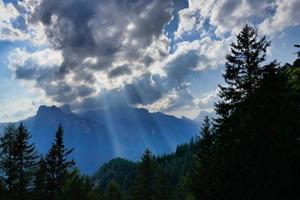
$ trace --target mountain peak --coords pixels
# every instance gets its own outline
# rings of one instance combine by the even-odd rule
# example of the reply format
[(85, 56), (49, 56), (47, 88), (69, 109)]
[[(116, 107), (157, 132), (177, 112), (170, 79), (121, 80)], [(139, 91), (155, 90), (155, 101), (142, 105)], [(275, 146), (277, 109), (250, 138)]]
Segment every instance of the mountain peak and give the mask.
[(49, 112), (58, 111), (60, 111), (60, 109), (54, 105), (50, 106), (42, 105), (38, 108), (37, 115)]

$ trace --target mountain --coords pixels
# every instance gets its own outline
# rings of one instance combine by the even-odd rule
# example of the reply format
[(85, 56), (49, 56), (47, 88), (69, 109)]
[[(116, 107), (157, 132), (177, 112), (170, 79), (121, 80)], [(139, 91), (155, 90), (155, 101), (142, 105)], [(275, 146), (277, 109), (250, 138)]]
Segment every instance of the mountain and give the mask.
[[(131, 186), (133, 185), (137, 175), (139, 172), (140, 162), (135, 162), (131, 161), (121, 158), (115, 158), (103, 164), (91, 177), (92, 181), (104, 192), (107, 188), (106, 188), (111, 181), (115, 181), (119, 184), (122, 191), (129, 191)], [(191, 169), (196, 145), (194, 140), (189, 141), (191, 142), (178, 145), (175, 151), (170, 154), (166, 154), (159, 156), (155, 156), (154, 159), (164, 174), (167, 175), (170, 180), (169, 185), (172, 189), (172, 191), (175, 191), (177, 185), (181, 178), (188, 175)]]
[(202, 124), (205, 117), (207, 116), (211, 119), (213, 119), (217, 117), (216, 113), (214, 112), (201, 111), (198, 115), (194, 120), (195, 121), (201, 124)]
[(78, 113), (73, 113), (67, 105), (60, 108), (53, 106), (40, 106), (35, 116), (29, 118), (22, 121), (32, 134), (32, 139), (40, 153), (46, 153), (50, 147), (53, 140), (56, 129), (61, 122), (65, 131), (65, 142), (67, 147), (74, 148), (72, 156), (81, 170), (86, 173), (92, 173), (103, 163), (116, 157), (123, 157), (130, 160), (138, 160), (146, 148), (150, 148), (155, 154), (169, 153), (175, 150), (177, 145), (187, 141), (197, 133), (199, 128), (197, 123), (191, 120), (184, 118), (178, 118), (160, 113), (152, 113), (145, 109), (134, 108), (126, 106), (114, 107), (107, 109), (102, 109)]

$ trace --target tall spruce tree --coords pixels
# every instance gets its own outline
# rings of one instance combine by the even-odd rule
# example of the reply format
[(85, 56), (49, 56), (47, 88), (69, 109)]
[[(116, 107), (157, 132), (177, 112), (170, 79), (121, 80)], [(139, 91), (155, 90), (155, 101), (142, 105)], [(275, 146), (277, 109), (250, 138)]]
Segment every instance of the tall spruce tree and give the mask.
[(36, 166), (38, 156), (37, 158), (35, 147), (33, 143), (30, 143), (31, 136), (30, 134), (22, 123), (21, 123), (17, 129), (16, 136), (15, 134), (14, 156), (16, 168), (15, 167), (16, 178), (17, 180), (15, 184), (15, 199), (20, 200), (29, 199), (29, 197), (28, 193), (32, 191), (33, 187), (33, 181), (32, 183), (35, 168)]
[[(216, 135), (215, 144), (216, 148), (213, 157), (214, 166), (218, 166), (213, 169), (214, 178), (213, 184), (215, 199), (250, 199), (294, 199), (300, 195), (295, 186), (299, 176), (295, 169), (300, 165), (294, 158), (299, 156), (299, 142), (295, 142), (299, 139), (299, 92), (290, 89), (296, 85), (293, 84), (289, 85), (290, 74), (285, 72), (285, 69), (281, 69), (276, 62), (264, 65), (267, 47), (270, 46), (265, 37), (258, 39), (256, 30), (246, 25), (241, 33), (237, 37), (237, 43), (232, 44), (231, 55), (227, 56), (226, 68), (224, 76), (227, 85), (219, 88), (221, 89), (220, 95), (221, 100), (216, 106), (216, 110), (219, 116), (215, 127)], [(293, 74), (298, 69), (287, 67), (289, 72)]]
[(68, 156), (70, 155), (73, 150), (74, 149), (67, 149), (64, 144), (63, 137), (63, 129), (62, 125), (59, 125), (58, 129), (57, 129), (55, 137), (55, 141), (49, 151), (45, 158), (46, 162), (47, 172), (47, 186), (49, 194), (48, 195), (49, 198), (55, 200), (59, 198), (62, 192), (62, 188), (66, 181), (68, 177), (70, 170), (75, 164), (74, 160), (69, 160)]
[(5, 193), (7, 194), (8, 198), (13, 198), (13, 196), (16, 192), (16, 188), (15, 185), (17, 181), (16, 168), (15, 155), (14, 157), (15, 150), (14, 152), (15, 146), (16, 134), (17, 130), (14, 124), (10, 124), (5, 127), (4, 132), (1, 138), (0, 139), (0, 159), (1, 179), (3, 192), (6, 191)]
[(197, 139), (197, 141), (194, 159), (194, 166), (192, 172), (192, 187), (194, 196), (198, 199), (208, 200), (212, 199), (213, 195), (213, 187), (212, 180), (213, 182), (212, 166), (213, 162), (212, 162), (214, 143), (214, 138), (210, 120), (209, 120), (208, 116), (205, 116), (202, 126), (201, 132)]
[(227, 55), (226, 58), (224, 78), (227, 85), (225, 86), (219, 86), (221, 90), (219, 94), (222, 100), (216, 104), (216, 110), (221, 119), (227, 116), (242, 102), (249, 97), (252, 96), (255, 90), (259, 85), (259, 83), (262, 78), (262, 71), (263, 67), (262, 63), (265, 61), (267, 49), (270, 45), (265, 36), (258, 38), (257, 30), (248, 25), (246, 25), (243, 29), (237, 36), (237, 42), (231, 44), (231, 54)]
[(132, 188), (131, 189), (131, 199), (136, 200), (155, 200), (163, 196), (161, 193), (163, 192), (165, 193), (168, 191), (163, 191), (164, 189), (160, 187), (159, 186), (160, 183), (165, 182), (162, 177), (158, 178), (158, 176), (163, 174), (160, 174), (160, 170), (158, 165), (154, 158), (154, 157), (149, 149), (148, 150), (147, 148), (142, 157), (142, 159), (136, 180)]
[(43, 156), (41, 155), (39, 160), (38, 163), (34, 176), (34, 189), (33, 193), (34, 199), (38, 200), (40, 199), (44, 199), (46, 198), (47, 190), (47, 178), (46, 180), (47, 173), (46, 175), (47, 170), (46, 166), (46, 162)]
[(140, 165), (139, 171), (135, 183), (131, 189), (131, 198), (134, 200), (153, 200), (154, 193), (154, 189), (155, 173), (156, 173), (155, 168), (155, 162), (152, 154), (150, 150), (148, 149), (147, 148), (142, 157), (142, 161)]

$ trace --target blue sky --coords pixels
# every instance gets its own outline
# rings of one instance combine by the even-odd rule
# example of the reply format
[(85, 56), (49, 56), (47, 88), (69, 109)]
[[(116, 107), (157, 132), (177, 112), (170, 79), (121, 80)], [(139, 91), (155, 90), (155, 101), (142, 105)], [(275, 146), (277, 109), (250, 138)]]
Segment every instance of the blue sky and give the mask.
[(265, 35), (273, 42), (268, 54), (268, 61), (276, 59), (283, 64), (292, 61), (296, 58), (294, 44), (300, 43), (300, 1), (296, 0), (283, 1), (279, 0), (164, 0), (137, 0), (133, 1), (117, 0), (65, 0), (63, 4), (58, 0), (26, 0), (20, 1), (0, 0), (0, 121), (16, 121), (33, 115), (40, 105), (59, 105), (69, 104), (74, 112), (92, 109), (97, 109), (101, 106), (129, 105), (179, 116), (194, 118), (202, 111), (213, 112), (213, 104), (217, 99), (217, 84), (223, 83), (222, 76), (225, 55), (229, 52), (229, 44), (235, 40), (235, 36), (246, 23), (256, 27), (260, 35)]

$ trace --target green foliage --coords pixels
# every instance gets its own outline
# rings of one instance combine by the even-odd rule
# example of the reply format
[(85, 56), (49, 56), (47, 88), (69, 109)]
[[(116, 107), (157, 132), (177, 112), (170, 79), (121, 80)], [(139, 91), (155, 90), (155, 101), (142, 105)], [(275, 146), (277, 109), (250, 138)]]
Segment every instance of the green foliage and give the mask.
[[(221, 88), (220, 96), (223, 100), (216, 106), (219, 116), (215, 128), (215, 138), (212, 159), (212, 167), (204, 166), (197, 172), (206, 172), (211, 169), (212, 178), (213, 199), (291, 199), (300, 198), (297, 183), (300, 177), (296, 169), (300, 167), (299, 162), (294, 159), (300, 156), (299, 145), (300, 129), (299, 118), (299, 92), (295, 92), (295, 86), (298, 79), (294, 72), (298, 70), (294, 66), (281, 69), (276, 62), (263, 65), (267, 44), (264, 38), (258, 40), (255, 30), (246, 26), (238, 36), (238, 43), (232, 45), (232, 54), (227, 57), (226, 68), (224, 76), (227, 86)], [(212, 192), (199, 190), (204, 200)]]
[(99, 185), (102, 190), (106, 190), (106, 188), (111, 181), (116, 181), (120, 186), (121, 191), (126, 191), (130, 185), (132, 185), (138, 170), (138, 165), (137, 163), (120, 158), (116, 158), (102, 165), (100, 169), (92, 176), (93, 181), (98, 185)]
[(92, 182), (89, 177), (81, 175), (80, 174), (79, 170), (75, 169), (69, 176), (65, 183), (62, 187), (62, 191), (61, 195), (58, 199), (65, 200), (99, 200), (103, 199), (103, 195), (101, 191), (99, 189), (95, 188)]
[(46, 198), (47, 190), (48, 192), (47, 185), (47, 167), (45, 159), (44, 160), (43, 156), (40, 156), (37, 167), (35, 171), (34, 178), (34, 185), (33, 198), (39, 200), (37, 199), (42, 199)]
[(213, 187), (213, 179), (212, 168), (214, 148), (214, 137), (213, 132), (211, 129), (211, 124), (209, 118), (206, 116), (202, 125), (202, 129), (200, 135), (197, 139), (197, 141), (194, 160), (194, 164), (193, 169), (191, 173), (192, 177), (192, 189), (194, 196), (198, 199), (212, 199), (214, 194)]
[(136, 200), (164, 200), (169, 198), (170, 197), (169, 190), (169, 186), (168, 179), (165, 173), (162, 171), (154, 157), (149, 149), (147, 149), (142, 157), (142, 160), (140, 164), (138, 173), (135, 182), (131, 188), (130, 189), (129, 199)]
[(52, 146), (45, 158), (41, 156), (38, 163), (34, 145), (30, 143), (30, 135), (22, 123), (17, 128), (13, 125), (8, 125), (0, 139), (0, 199), (68, 200), (196, 200), (215, 199), (219, 200), (236, 199), (250, 200), (259, 199), (284, 199), (291, 200), (300, 198), (300, 142), (300, 57), (293, 63), (280, 67), (276, 61), (264, 65), (267, 47), (271, 44), (263, 37), (259, 38), (255, 29), (246, 25), (237, 38), (237, 42), (232, 44), (231, 54), (226, 57), (226, 67), (224, 76), (226, 85), (221, 87), (220, 95), (221, 101), (216, 104), (216, 109), (218, 117), (212, 124), (207, 116), (204, 120), (200, 134), (194, 142), (193, 138), (190, 143), (179, 145), (174, 153), (155, 157), (148, 148), (142, 157), (141, 162), (133, 162), (118, 158), (104, 164), (94, 176), (88, 177), (80, 174), (79, 170), (74, 169), (74, 161), (68, 159), (72, 150), (65, 148), (63, 140), (63, 127), (59, 126)]
[(262, 63), (265, 61), (267, 48), (270, 46), (270, 42), (266, 40), (266, 37), (258, 38), (257, 31), (253, 28), (247, 25), (246, 25), (241, 32), (237, 35), (237, 42), (231, 44), (231, 54), (227, 55), (226, 58), (224, 78), (227, 85), (225, 86), (220, 86), (221, 91), (219, 95), (222, 100), (216, 104), (216, 109), (217, 113), (220, 117), (219, 120), (224, 118), (233, 112), (236, 107), (242, 102), (249, 97), (252, 96), (255, 89), (259, 87), (259, 83), (262, 78), (262, 72), (263, 68)]
[(17, 129), (14, 151), (15, 151), (15, 155), (14, 156), (16, 164), (16, 171), (17, 181), (15, 185), (16, 187), (16, 198), (19, 199), (26, 199), (26, 195), (28, 191), (32, 191), (32, 179), (34, 171), (35, 166), (37, 161), (37, 157), (34, 144), (30, 144), (29, 141), (31, 139), (31, 135), (23, 125), (22, 122)]
[(49, 196), (54, 199), (58, 199), (60, 196), (62, 191), (62, 187), (65, 183), (69, 175), (70, 170), (75, 164), (73, 160), (69, 161), (68, 158), (69, 154), (74, 150), (72, 149), (70, 150), (65, 148), (63, 140), (63, 128), (60, 124), (56, 133), (55, 137), (55, 141), (46, 156), (46, 161), (47, 171), (46, 175), (47, 179), (47, 185)]
[(11, 124), (10, 124), (6, 127), (5, 128), (4, 133), (0, 139), (0, 147), (1, 151), (0, 156), (0, 163), (2, 178), (1, 176), (2, 187), (2, 191), (6, 190), (10, 193), (14, 193), (16, 189), (14, 186), (17, 181), (17, 179), (16, 168), (17, 168), (14, 155), (15, 155), (14, 147), (15, 145), (17, 129), (16, 129), (15, 125)]
[(110, 181), (108, 185), (105, 193), (105, 200), (120, 200), (122, 199), (122, 195), (120, 190), (120, 186), (114, 181)]
[(172, 200), (190, 200), (194, 199), (193, 195), (192, 194), (191, 187), (193, 184), (191, 182), (192, 180), (190, 176), (181, 176), (177, 185), (172, 196)]
[[(174, 199), (170, 197), (172, 196), (176, 197), (172, 194), (176, 193), (178, 186), (177, 186), (182, 178), (180, 177), (187, 177), (188, 174), (192, 165), (192, 163), (195, 146), (194, 140), (191, 140), (191, 142), (186, 144), (178, 145), (175, 153), (158, 156), (157, 157), (151, 156), (155, 167), (153, 167), (152, 174), (155, 178), (153, 189), (155, 191), (153, 197), (155, 199)], [(92, 180), (94, 181), (96, 185), (99, 185), (102, 190), (107, 190), (107, 186), (111, 181), (115, 182), (120, 185), (120, 188), (122, 192), (124, 199), (132, 199), (132, 195), (138, 190), (139, 186), (137, 182), (140, 171), (141, 163), (135, 163), (121, 158), (117, 158), (106, 163), (92, 176)], [(190, 187), (190, 185), (186, 185), (185, 188)]]

